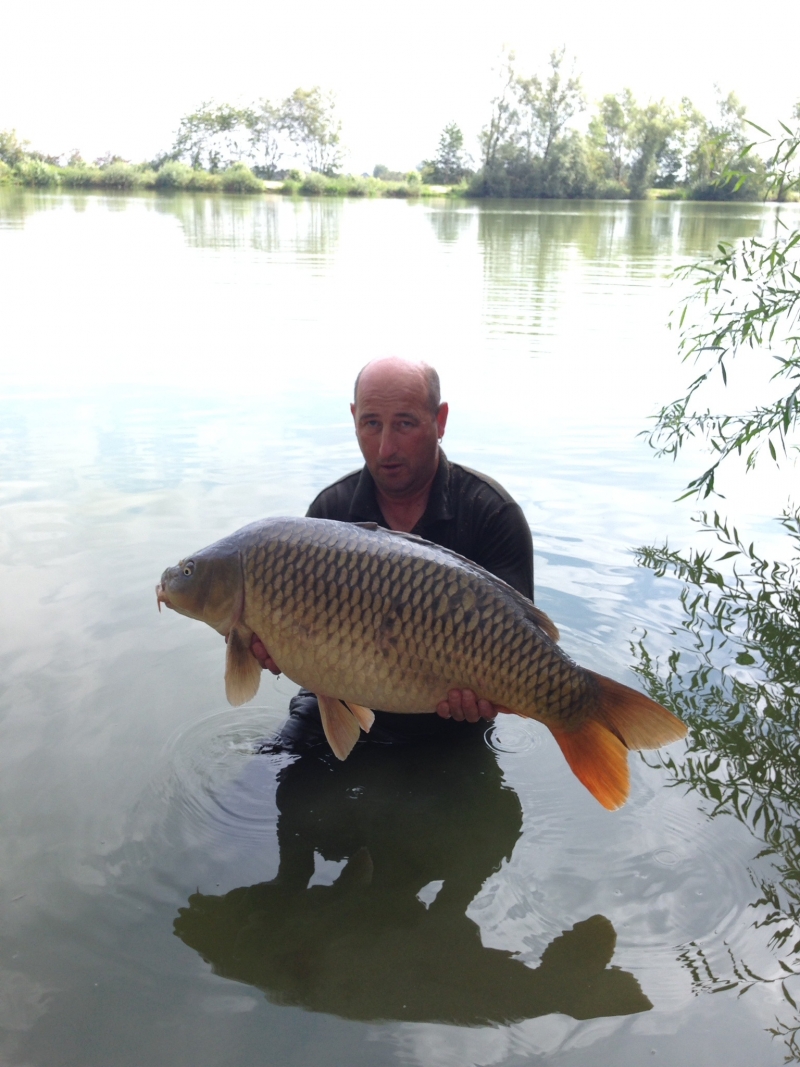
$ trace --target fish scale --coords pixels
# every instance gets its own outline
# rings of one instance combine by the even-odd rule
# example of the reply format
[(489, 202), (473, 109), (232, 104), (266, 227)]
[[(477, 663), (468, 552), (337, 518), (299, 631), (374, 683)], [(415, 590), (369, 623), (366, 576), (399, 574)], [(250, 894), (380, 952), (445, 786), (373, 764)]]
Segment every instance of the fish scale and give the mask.
[(335, 753), (344, 759), (374, 717), (369, 708), (398, 713), (433, 713), (450, 689), (471, 690), (479, 697), (517, 714), (539, 720), (550, 729), (575, 774), (608, 809), (620, 806), (628, 792), (627, 749), (657, 747), (685, 735), (685, 726), (668, 711), (638, 692), (577, 665), (558, 645), (555, 625), (527, 599), (484, 569), (450, 551), (407, 534), (384, 530), (372, 524), (351, 524), (326, 520), (283, 518), (256, 522), (165, 571), (156, 592), (159, 603), (206, 622), (227, 637), (226, 689), (231, 703), (242, 703), (256, 693), (262, 670), (248, 649), (255, 634), (287, 677), (318, 694), (324, 728)]
[[(358, 703), (400, 713), (431, 712), (451, 687), (472, 688), (491, 701), (544, 721), (554, 709), (566, 723), (579, 714), (592, 686), (587, 674), (564, 654), (520, 608), (525, 599), (496, 579), (487, 584), (487, 576), (451, 553), (414, 540), (346, 524), (328, 524), (320, 520), (277, 520), (262, 528), (269, 543), (247, 543), (242, 554), (245, 587), (244, 624), (259, 636), (288, 676), (315, 690), (347, 694)], [(400, 665), (402, 672), (390, 689), (374, 684)], [(543, 705), (549, 694), (563, 690), (569, 701), (557, 697), (553, 708)], [(554, 650), (542, 656), (543, 645)]]

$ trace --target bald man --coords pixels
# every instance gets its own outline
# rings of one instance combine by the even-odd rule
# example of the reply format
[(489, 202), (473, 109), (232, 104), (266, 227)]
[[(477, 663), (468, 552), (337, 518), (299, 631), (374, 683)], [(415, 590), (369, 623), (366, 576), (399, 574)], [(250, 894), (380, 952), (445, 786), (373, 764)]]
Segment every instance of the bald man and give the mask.
[[(532, 601), (533, 597), (533, 553), (530, 529), (519, 506), (499, 484), (484, 475), (449, 461), (440, 447), (447, 423), (448, 405), (441, 401), (439, 377), (433, 367), (392, 357), (369, 362), (357, 376), (351, 412), (365, 466), (333, 483), (314, 499), (306, 516), (352, 522), (374, 522), (386, 528), (413, 533), (461, 554), (507, 582)], [(389, 743), (483, 734), (486, 722), (505, 710), (477, 697), (471, 690), (452, 690), (437, 708), (438, 715), (399, 715), (378, 711), (371, 732), (361, 739)], [(277, 739), (265, 745), (266, 750), (299, 752), (325, 741), (315, 695), (302, 690), (290, 703), (290, 716)], [(277, 674), (279, 670), (261, 641), (254, 636), (251, 649), (262, 666)]]

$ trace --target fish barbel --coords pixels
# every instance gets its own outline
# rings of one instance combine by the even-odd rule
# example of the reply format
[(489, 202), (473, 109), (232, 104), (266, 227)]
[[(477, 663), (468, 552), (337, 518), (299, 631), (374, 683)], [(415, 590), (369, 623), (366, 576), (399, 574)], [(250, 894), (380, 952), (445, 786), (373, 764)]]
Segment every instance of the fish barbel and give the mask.
[(324, 731), (336, 756), (344, 760), (374, 719), (371, 708), (400, 713), (432, 713), (450, 689), (472, 689), (478, 697), (544, 723), (550, 729), (574, 773), (604, 807), (614, 810), (625, 802), (629, 789), (627, 750), (657, 747), (685, 736), (686, 728), (674, 715), (641, 693), (577, 665), (557, 646), (558, 632), (551, 620), (525, 597), (486, 570), (451, 551), (411, 535), (364, 524), (312, 519), (274, 518), (253, 523), (165, 570), (156, 589), (158, 603), (210, 625), (227, 638), (225, 682), (227, 699), (236, 706), (255, 696), (262, 669), (250, 650), (250, 638), (256, 633), (286, 677), (318, 694)]

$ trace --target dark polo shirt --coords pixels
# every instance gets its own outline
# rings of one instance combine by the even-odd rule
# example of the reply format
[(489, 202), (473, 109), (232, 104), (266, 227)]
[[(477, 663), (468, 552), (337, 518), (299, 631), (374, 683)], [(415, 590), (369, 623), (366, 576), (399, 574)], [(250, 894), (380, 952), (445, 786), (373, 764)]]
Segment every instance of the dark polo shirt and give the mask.
[[(426, 510), (412, 532), (430, 541), (459, 553), (504, 580), (528, 598), (533, 600), (533, 548), (530, 530), (521, 508), (500, 484), (485, 475), (449, 461), (440, 450), (440, 458)], [(383, 527), (389, 526), (378, 505), (374, 481), (366, 466), (343, 477), (321, 492), (307, 510), (307, 517), (353, 522), (374, 522)]]
[[(533, 553), (531, 533), (520, 507), (498, 483), (484, 475), (447, 460), (442, 451), (426, 510), (412, 532), (426, 539), (454, 551), (485, 568), (532, 600), (533, 596)], [(397, 715), (375, 709), (375, 722), (369, 735), (362, 735), (362, 741), (383, 744), (483, 738), (488, 724), (482, 720), (474, 724), (443, 719), (434, 714)], [(333, 483), (316, 497), (307, 511), (307, 517), (353, 522), (372, 522), (390, 528), (377, 503), (374, 480), (365, 466)], [(290, 702), (290, 715), (277, 738), (265, 744), (261, 751), (302, 753), (312, 749), (330, 752), (323, 732), (317, 700), (314, 694), (302, 689)]]

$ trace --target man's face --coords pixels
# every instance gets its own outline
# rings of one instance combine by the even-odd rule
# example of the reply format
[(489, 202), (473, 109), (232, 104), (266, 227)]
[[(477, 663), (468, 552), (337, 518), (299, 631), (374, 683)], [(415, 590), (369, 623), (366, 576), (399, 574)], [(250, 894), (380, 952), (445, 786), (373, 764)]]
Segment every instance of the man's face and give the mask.
[(368, 366), (361, 374), (356, 404), (351, 405), (358, 441), (367, 466), (379, 490), (388, 497), (399, 499), (410, 497), (424, 488), (435, 474), (438, 462), (438, 440), (443, 435), (448, 411), (446, 403), (441, 405), (437, 414), (433, 414), (428, 403), (427, 385), (423, 374), (415, 367), (389, 361)]

